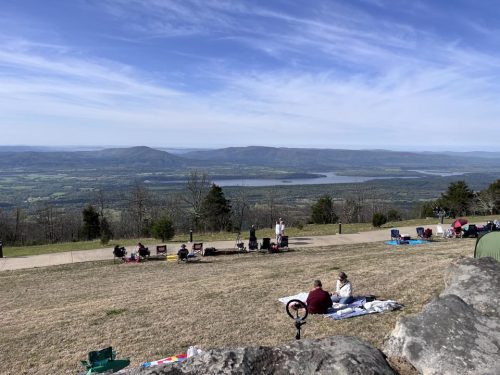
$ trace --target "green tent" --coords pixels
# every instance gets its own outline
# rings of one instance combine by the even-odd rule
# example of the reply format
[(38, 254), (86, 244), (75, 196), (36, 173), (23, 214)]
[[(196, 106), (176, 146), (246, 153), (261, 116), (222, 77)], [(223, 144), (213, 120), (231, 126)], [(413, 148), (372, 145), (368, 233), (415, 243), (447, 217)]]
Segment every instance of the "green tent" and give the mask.
[(474, 258), (487, 257), (491, 257), (500, 262), (500, 231), (492, 231), (481, 236), (477, 239), (474, 254)]

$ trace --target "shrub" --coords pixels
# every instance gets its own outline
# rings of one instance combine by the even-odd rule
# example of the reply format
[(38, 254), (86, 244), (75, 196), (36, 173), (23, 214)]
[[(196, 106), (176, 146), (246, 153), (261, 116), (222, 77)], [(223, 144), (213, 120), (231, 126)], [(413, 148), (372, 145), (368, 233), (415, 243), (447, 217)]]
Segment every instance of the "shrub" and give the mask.
[(167, 217), (162, 217), (154, 222), (151, 228), (151, 233), (154, 238), (160, 239), (163, 241), (171, 239), (175, 234), (175, 230), (172, 221)]
[(375, 227), (380, 227), (387, 222), (387, 218), (384, 214), (380, 213), (374, 213), (372, 219), (372, 225)]
[(387, 220), (390, 221), (401, 221), (401, 213), (398, 211), (394, 209), (392, 209), (387, 212)]

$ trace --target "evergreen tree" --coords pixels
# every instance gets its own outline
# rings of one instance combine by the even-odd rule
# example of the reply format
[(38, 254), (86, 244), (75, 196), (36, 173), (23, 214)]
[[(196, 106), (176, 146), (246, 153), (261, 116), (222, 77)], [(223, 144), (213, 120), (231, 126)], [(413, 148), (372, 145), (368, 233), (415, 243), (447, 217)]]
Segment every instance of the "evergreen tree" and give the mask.
[(211, 231), (231, 230), (231, 206), (230, 201), (226, 199), (221, 188), (213, 183), (211, 188), (203, 201), (201, 208), (203, 223), (205, 224), (205, 228)]
[(372, 217), (372, 225), (375, 227), (380, 227), (387, 222), (387, 218), (384, 214), (380, 213), (374, 213)]
[(311, 221), (316, 224), (331, 224), (337, 222), (338, 218), (334, 211), (333, 202), (331, 197), (327, 195), (323, 195), (325, 196), (320, 197), (318, 201), (311, 207)]
[(100, 225), (100, 235), (101, 243), (104, 245), (108, 243), (112, 239), (113, 235), (108, 221), (104, 216), (101, 220)]
[(175, 230), (172, 221), (168, 217), (164, 216), (153, 222), (151, 229), (151, 233), (154, 238), (161, 239), (163, 243), (166, 240), (170, 240), (175, 234)]
[(452, 182), (449, 186), (446, 193), (443, 193), (439, 201), (446, 208), (450, 211), (452, 217), (455, 217), (457, 215), (465, 215), (469, 206), (472, 202), (474, 195), (472, 191), (464, 181), (458, 181), (456, 182)]
[(82, 231), (83, 233), (83, 237), (87, 240), (92, 240), (100, 236), (100, 225), (99, 214), (92, 205), (88, 205), (82, 210), (83, 220), (83, 227)]
[(390, 221), (401, 221), (401, 214), (398, 210), (394, 209), (390, 209), (387, 213), (387, 220)]

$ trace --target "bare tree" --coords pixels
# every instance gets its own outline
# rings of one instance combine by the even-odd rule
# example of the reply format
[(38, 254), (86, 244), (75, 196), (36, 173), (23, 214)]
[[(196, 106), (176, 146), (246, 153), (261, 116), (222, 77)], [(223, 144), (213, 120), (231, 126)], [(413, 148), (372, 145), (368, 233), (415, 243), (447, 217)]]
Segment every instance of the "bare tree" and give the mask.
[(272, 228), (274, 225), (278, 215), (277, 210), (277, 202), (278, 192), (275, 186), (271, 187), (270, 188), (266, 194), (267, 210), (268, 212), (267, 225)]
[(235, 195), (231, 200), (232, 205), (233, 221), (237, 229), (242, 230), (244, 222), (249, 210), (249, 204), (247, 191), (243, 189), (239, 189)]
[(211, 184), (207, 173), (198, 171), (194, 170), (196, 171), (191, 171), (186, 183), (185, 192), (183, 195), (183, 200), (188, 204), (191, 211), (192, 220), (195, 227), (199, 227), (202, 214), (202, 205), (204, 200), (208, 193)]
[(150, 199), (151, 199), (149, 191), (143, 185), (137, 184), (132, 188), (132, 191), (130, 193), (129, 200), (128, 211), (131, 217), (134, 227), (134, 233), (137, 238), (144, 234), (145, 229), (147, 228), (149, 217)]
[(475, 195), (472, 206), (476, 206), (484, 213), (490, 214), (490, 215), (494, 214), (497, 203), (497, 196), (495, 191), (491, 189), (486, 189)]
[(7, 212), (1, 209), (0, 210), (0, 240), (4, 241), (8, 241), (12, 236), (12, 231), (10, 223), (9, 216)]
[(351, 223), (355, 222), (358, 218), (358, 212), (360, 208), (357, 201), (353, 198), (348, 198), (342, 203), (341, 208), (341, 221), (345, 223)]
[(47, 203), (36, 211), (36, 216), (37, 222), (42, 226), (43, 230), (45, 241), (49, 243), (53, 243), (57, 241), (56, 232), (55, 218), (57, 214), (54, 206)]
[(94, 196), (94, 200), (95, 204), (92, 206), (95, 206), (97, 211), (99, 215), (99, 219), (102, 220), (105, 216), (104, 212), (106, 207), (106, 196), (103, 190), (99, 189), (97, 191), (96, 189)]
[(24, 245), (25, 241), (25, 224), (27, 216), (20, 206), (15, 208), (14, 212), (15, 220), (14, 231), (13, 242), (16, 243), (20, 242), (20, 243)]

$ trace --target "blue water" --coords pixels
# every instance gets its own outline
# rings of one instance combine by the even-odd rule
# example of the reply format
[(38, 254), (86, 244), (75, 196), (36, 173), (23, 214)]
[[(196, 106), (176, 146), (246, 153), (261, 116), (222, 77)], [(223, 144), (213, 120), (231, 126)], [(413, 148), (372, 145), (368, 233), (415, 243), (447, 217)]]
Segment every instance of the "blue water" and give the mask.
[[(383, 179), (400, 178), (398, 179), (422, 178), (418, 176), (412, 177), (405, 176), (399, 177), (381, 177), (359, 176), (345, 176), (337, 175), (336, 172), (319, 172), (325, 177), (309, 178), (283, 179), (247, 179), (243, 178), (239, 179), (215, 179), (211, 181), (220, 187), (231, 186), (238, 186), (257, 187), (268, 186), (291, 185), (308, 185), (329, 184), (352, 183), (360, 183), (372, 180)], [(415, 171), (426, 175), (448, 176), (461, 174), (465, 173), (449, 172), (423, 171)], [(185, 183), (185, 180), (172, 180), (170, 181), (164, 181), (164, 183)]]
[(409, 245), (415, 245), (424, 244), (428, 243), (428, 241), (417, 239), (407, 240), (408, 243), (403, 243), (405, 244), (400, 243), (396, 240), (386, 241), (383, 243), (390, 245), (402, 245), (400, 246)]
[[(326, 177), (308, 178), (286, 179), (217, 179), (212, 181), (219, 186), (251, 186), (249, 187), (264, 186), (291, 185), (307, 185), (328, 184), (351, 183), (358, 183), (378, 179), (399, 178), (397, 177), (384, 177), (352, 176), (341, 176), (333, 172), (320, 173)], [(417, 177), (398, 177), (401, 178), (419, 178)]]

